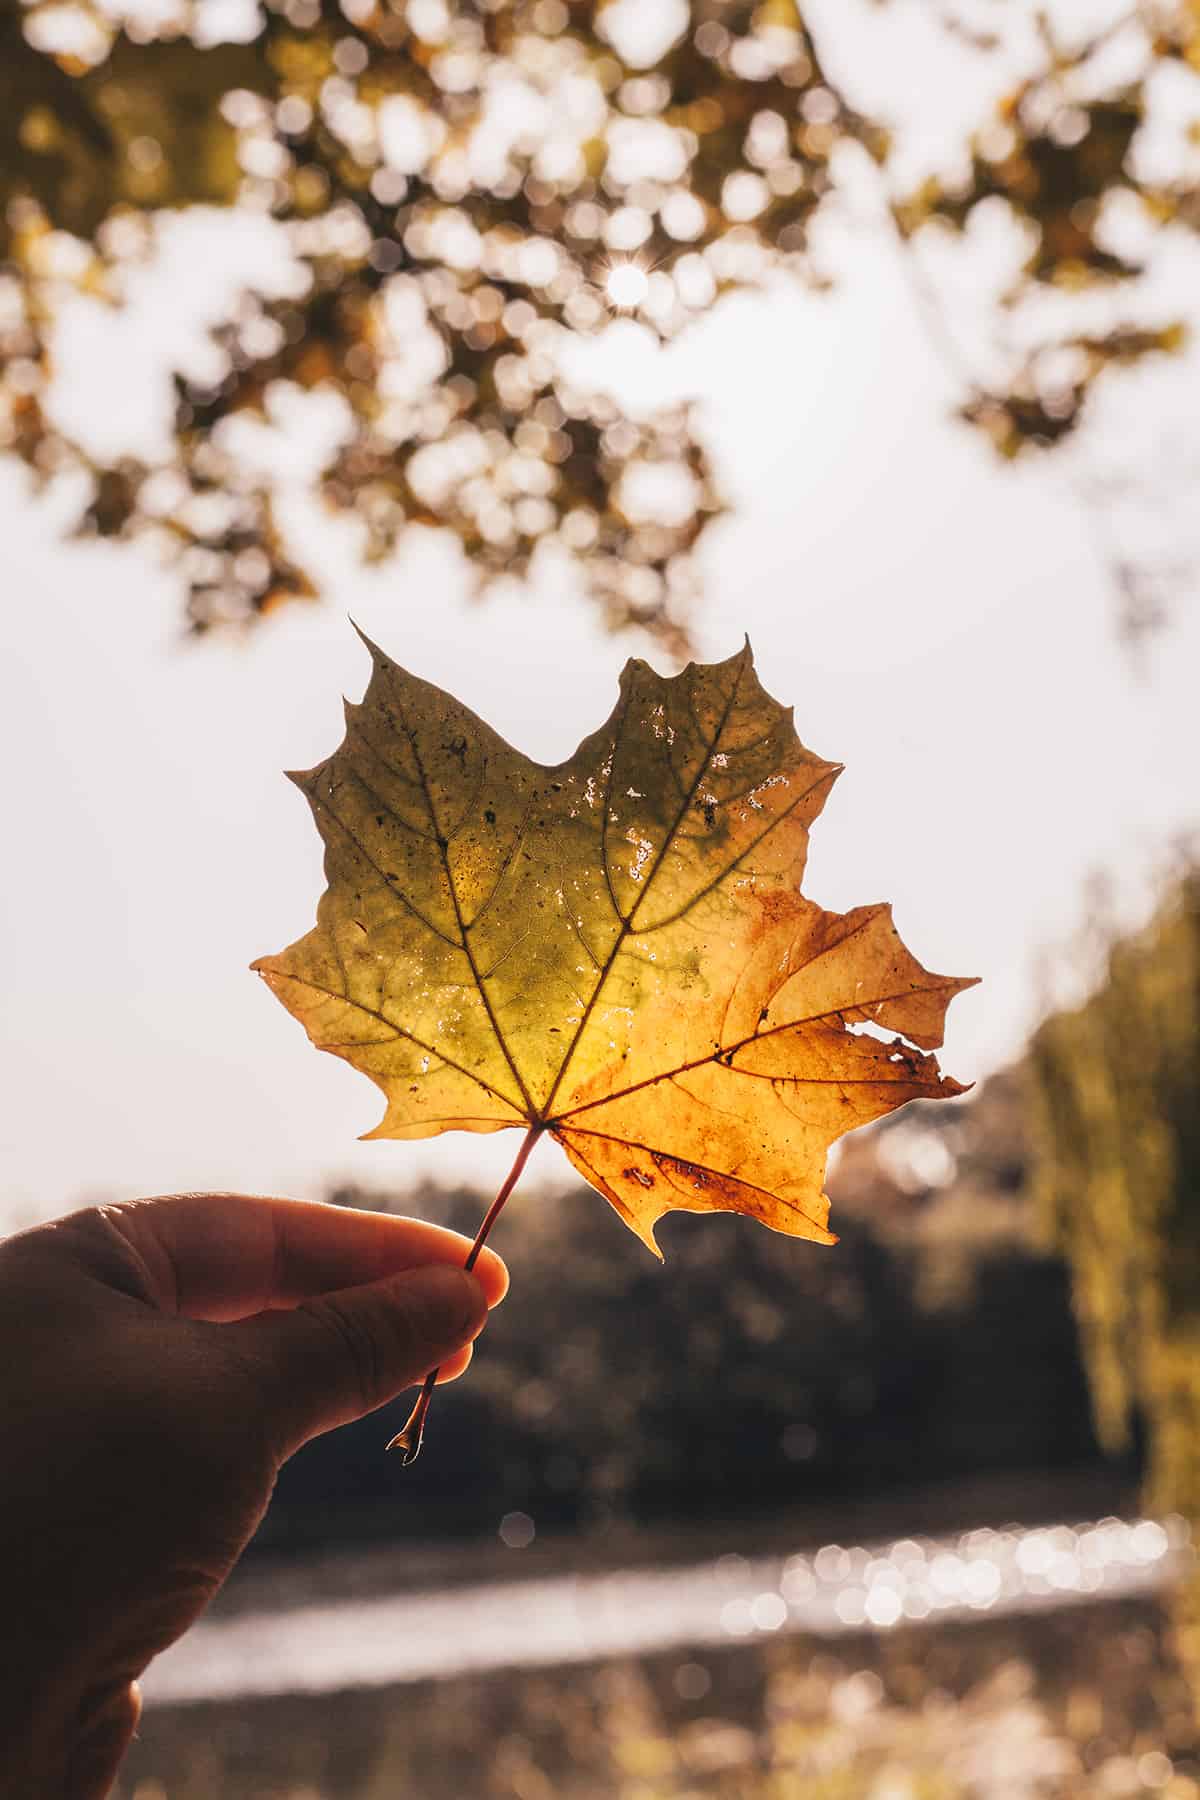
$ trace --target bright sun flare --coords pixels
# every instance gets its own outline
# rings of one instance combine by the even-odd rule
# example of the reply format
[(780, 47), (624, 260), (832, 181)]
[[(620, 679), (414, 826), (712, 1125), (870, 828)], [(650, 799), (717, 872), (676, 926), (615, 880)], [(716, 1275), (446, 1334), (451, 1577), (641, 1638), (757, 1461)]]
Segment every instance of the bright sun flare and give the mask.
[(631, 308), (639, 305), (648, 292), (648, 278), (643, 268), (633, 260), (611, 265), (606, 277), (605, 286), (609, 303), (620, 308)]

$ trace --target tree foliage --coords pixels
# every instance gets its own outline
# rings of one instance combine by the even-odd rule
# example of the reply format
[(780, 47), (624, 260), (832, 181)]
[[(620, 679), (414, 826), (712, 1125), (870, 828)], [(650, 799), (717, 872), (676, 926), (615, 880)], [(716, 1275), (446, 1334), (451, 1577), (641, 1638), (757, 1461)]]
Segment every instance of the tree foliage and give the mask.
[(1083, 1007), (1051, 1016), (1035, 1036), (1029, 1058), (1035, 1103), (1037, 1193), (1042, 1215), (1072, 1266), (1075, 1298), (1102, 1437), (1113, 1448), (1125, 1441), (1136, 1414), (1143, 1414), (1148, 1432), (1149, 1503), (1200, 1518), (1200, 1098), (1200, 871), (1192, 871), (1146, 931), (1113, 947), (1104, 984)]
[[(1023, 243), (1019, 271), (996, 307), (1007, 348), (965, 378), (963, 413), (1007, 456), (1066, 437), (1104, 371), (1180, 345), (1180, 323), (1138, 300), (1153, 242), (1200, 219), (1185, 130), (1169, 171), (1146, 148), (1200, 58), (1200, 23), (1191, 0), (1142, 0), (1101, 37), (1063, 47), (1043, 24), (1039, 51), (993, 117), (912, 192), (893, 168), (891, 123), (855, 101), (859, 73), (796, 0), (694, 0), (651, 9), (621, 0), (248, 0), (244, 15), (211, 0), (8, 0), (0, 16), (0, 441), (44, 480), (74, 467), (92, 482), (83, 528), (113, 539), (148, 533), (180, 557), (193, 627), (244, 620), (312, 587), (279, 527), (271, 477), (244, 458), (229, 427), (240, 418), (274, 418), (286, 392), (337, 396), (343, 428), (318, 482), (325, 501), (361, 520), (368, 555), (382, 557), (413, 524), (448, 528), (483, 579), (522, 571), (553, 546), (577, 561), (610, 624), (643, 623), (680, 648), (697, 540), (723, 503), (689, 409), (632, 419), (567, 373), (565, 351), (624, 306), (665, 340), (729, 292), (782, 268), (813, 276), (812, 227), (849, 182), (875, 180), (906, 251), (918, 259), (930, 231), (972, 238), (998, 208)], [(292, 293), (247, 293), (216, 334), (224, 370), (210, 382), (176, 375), (172, 450), (161, 466), (130, 456), (101, 461), (57, 422), (51, 389), (56, 316), (73, 290), (117, 297), (164, 211), (199, 205), (235, 209), (268, 220), (299, 270)], [(1070, 323), (1057, 301), (1103, 290), (1106, 322)], [(1001, 56), (1003, 45), (950, 16), (968, 55)]]

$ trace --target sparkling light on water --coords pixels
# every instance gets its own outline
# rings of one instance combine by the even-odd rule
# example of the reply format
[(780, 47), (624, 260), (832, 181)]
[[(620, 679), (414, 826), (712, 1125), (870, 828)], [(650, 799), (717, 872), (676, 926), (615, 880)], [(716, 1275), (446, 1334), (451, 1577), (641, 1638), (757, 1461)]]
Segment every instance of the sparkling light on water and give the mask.
[(605, 278), (605, 289), (609, 302), (615, 307), (623, 309), (634, 309), (646, 298), (649, 288), (649, 278), (643, 267), (634, 260), (612, 263)]
[[(954, 1537), (912, 1538), (870, 1546), (827, 1545), (786, 1558), (728, 1554), (693, 1567), (543, 1577), (424, 1591), (376, 1592), (369, 1597), (207, 1618), (153, 1664), (143, 1684), (148, 1703), (238, 1695), (332, 1691), (459, 1675), (470, 1669), (544, 1666), (748, 1639), (794, 1630), (825, 1637), (990, 1612), (1015, 1613), (1152, 1590), (1183, 1576), (1192, 1555), (1186, 1523), (1171, 1516), (1165, 1519), (971, 1531)], [(501, 1538), (514, 1549), (532, 1544), (535, 1524), (523, 1513), (510, 1513), (501, 1523)], [(705, 1676), (700, 1664), (687, 1664), (689, 1683)], [(1147, 1785), (1161, 1774), (1160, 1764), (1148, 1762)]]

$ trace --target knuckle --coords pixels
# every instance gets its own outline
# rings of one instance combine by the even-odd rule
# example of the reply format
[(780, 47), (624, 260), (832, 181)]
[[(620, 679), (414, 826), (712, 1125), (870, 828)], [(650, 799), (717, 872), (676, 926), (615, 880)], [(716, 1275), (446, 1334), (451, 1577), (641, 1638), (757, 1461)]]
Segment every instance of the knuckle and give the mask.
[(227, 1576), (245, 1540), (196, 1548), (198, 1553), (194, 1564), (173, 1564), (166, 1567), (144, 1591), (126, 1623), (124, 1649), (132, 1675), (139, 1675), (154, 1658), (172, 1644), (200, 1617)]

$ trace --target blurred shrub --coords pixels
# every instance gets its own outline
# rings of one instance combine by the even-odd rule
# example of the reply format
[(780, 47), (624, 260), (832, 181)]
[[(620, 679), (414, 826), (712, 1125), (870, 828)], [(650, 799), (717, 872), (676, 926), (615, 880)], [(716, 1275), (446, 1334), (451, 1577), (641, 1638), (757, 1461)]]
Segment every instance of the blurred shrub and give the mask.
[[(1112, 947), (1104, 983), (1083, 1007), (1051, 1017), (1035, 1037), (1029, 1061), (1036, 1125), (1038, 1198), (1047, 1229), (1068, 1259), (1101, 1438), (1119, 1449), (1140, 1426), (1146, 1439), (1146, 1506), (1200, 1520), (1200, 867), (1191, 867), (1146, 930)], [(1177, 1606), (1182, 1649), (1200, 1687), (1200, 1585), (1197, 1580)]]
[(1189, 871), (1147, 929), (1113, 947), (1104, 983), (1083, 1007), (1050, 1017), (1034, 1038), (1028, 1066), (1034, 1103), (1037, 1199), (1048, 1233), (1067, 1256), (1102, 1439), (1115, 1448), (1125, 1442), (1138, 1412), (1148, 1425), (1148, 1504), (1200, 1516), (1200, 872)]

